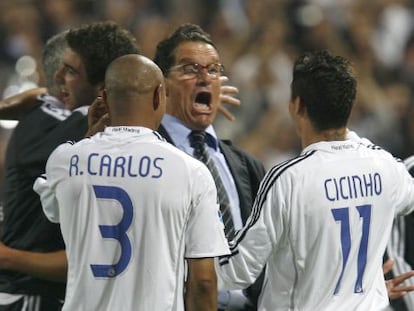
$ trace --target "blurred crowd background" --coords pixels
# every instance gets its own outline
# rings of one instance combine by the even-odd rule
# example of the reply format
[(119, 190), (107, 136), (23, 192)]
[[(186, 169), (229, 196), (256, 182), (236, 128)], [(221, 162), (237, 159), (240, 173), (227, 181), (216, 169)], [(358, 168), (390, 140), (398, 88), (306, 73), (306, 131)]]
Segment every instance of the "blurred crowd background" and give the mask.
[[(43, 85), (42, 70), (40, 60), (43, 45), (50, 36), (67, 28), (98, 20), (113, 20), (133, 32), (136, 36), (144, 55), (153, 58), (156, 42), (168, 35), (177, 25), (186, 22), (197, 23), (210, 33), (217, 46), (231, 84), (240, 88), (239, 97), (242, 103), (241, 107), (231, 109), (237, 119), (232, 123), (220, 115), (216, 121), (216, 129), (222, 138), (227, 138), (261, 159), (267, 168), (297, 154), (300, 150), (300, 144), (288, 115), (288, 103), (290, 96), (291, 71), (294, 59), (305, 50), (326, 48), (353, 61), (358, 81), (358, 93), (351, 121), (350, 128), (388, 150), (398, 157), (403, 158), (414, 153), (414, 49), (413, 0), (237, 0), (0, 0), (0, 93), (3, 98), (29, 88)], [(0, 170), (4, 159), (4, 153), (12, 128), (9, 122), (0, 122)]]

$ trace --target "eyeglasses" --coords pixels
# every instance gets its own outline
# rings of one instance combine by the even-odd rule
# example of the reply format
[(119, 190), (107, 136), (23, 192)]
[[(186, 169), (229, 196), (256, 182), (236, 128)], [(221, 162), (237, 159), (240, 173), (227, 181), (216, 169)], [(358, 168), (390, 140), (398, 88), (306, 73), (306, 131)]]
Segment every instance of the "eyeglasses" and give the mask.
[(202, 69), (206, 69), (208, 74), (209, 78), (214, 79), (218, 79), (224, 72), (224, 66), (219, 63), (214, 63), (203, 66), (197, 63), (189, 63), (187, 64), (183, 64), (174, 66), (170, 68), (169, 72), (174, 71), (180, 71), (181, 75), (178, 79), (185, 80), (193, 79), (197, 77), (202, 74)]

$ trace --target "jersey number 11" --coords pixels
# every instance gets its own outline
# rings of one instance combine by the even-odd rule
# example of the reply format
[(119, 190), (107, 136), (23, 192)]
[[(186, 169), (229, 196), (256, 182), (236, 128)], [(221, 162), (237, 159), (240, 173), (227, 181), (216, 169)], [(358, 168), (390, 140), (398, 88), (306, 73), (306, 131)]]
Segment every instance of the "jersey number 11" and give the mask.
[[(369, 232), (371, 216), (371, 205), (362, 205), (356, 207), (362, 221), (362, 231), (358, 254), (357, 269), (357, 277), (354, 289), (354, 293), (362, 293), (363, 291), (362, 282), (367, 260), (367, 253), (369, 236)], [(343, 263), (342, 264), (342, 270), (335, 288), (334, 295), (338, 293), (343, 275), (348, 259), (351, 247), (350, 223), (349, 218), (349, 208), (339, 208), (337, 209), (332, 209), (332, 213), (335, 221), (340, 222), (340, 226), (341, 243)]]

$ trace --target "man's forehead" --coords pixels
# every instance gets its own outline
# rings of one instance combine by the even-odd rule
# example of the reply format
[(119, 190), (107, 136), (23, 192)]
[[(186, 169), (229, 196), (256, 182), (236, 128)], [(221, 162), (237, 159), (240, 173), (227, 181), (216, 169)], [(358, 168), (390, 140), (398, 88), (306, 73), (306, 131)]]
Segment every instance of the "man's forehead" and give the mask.
[(62, 59), (63, 62), (68, 64), (74, 67), (82, 67), (84, 64), (82, 58), (78, 53), (71, 49), (72, 48), (67, 47), (63, 52)]
[(210, 44), (205, 42), (199, 41), (186, 41), (181, 43), (177, 46), (175, 54), (175, 58), (177, 62), (181, 62), (187, 60), (192, 60), (204, 57), (208, 57), (214, 60), (219, 60), (219, 56), (217, 50)]

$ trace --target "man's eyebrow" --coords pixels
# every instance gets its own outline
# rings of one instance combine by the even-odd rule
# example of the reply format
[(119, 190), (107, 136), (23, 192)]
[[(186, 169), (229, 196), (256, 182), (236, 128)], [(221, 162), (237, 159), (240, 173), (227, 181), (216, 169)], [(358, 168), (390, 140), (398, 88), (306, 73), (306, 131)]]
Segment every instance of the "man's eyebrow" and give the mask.
[(183, 58), (177, 61), (177, 63), (198, 63), (192, 58), (185, 57), (187, 58)]

